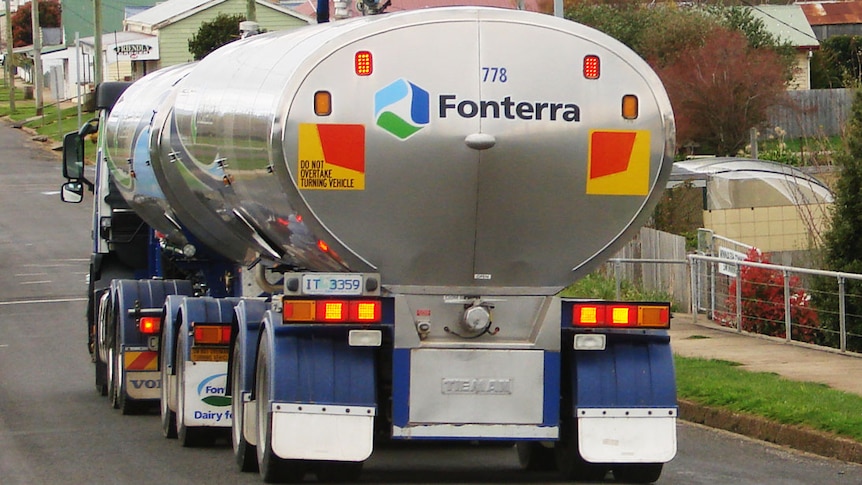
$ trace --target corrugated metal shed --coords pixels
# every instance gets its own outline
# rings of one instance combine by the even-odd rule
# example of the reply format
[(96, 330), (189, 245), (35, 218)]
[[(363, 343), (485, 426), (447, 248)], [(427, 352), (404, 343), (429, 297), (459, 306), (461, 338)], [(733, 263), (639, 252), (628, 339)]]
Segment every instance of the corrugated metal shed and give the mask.
[(858, 24), (862, 23), (862, 2), (854, 1), (845, 2), (843, 1), (837, 1), (833, 2), (800, 2), (798, 4), (802, 9), (810, 25), (827, 25)]

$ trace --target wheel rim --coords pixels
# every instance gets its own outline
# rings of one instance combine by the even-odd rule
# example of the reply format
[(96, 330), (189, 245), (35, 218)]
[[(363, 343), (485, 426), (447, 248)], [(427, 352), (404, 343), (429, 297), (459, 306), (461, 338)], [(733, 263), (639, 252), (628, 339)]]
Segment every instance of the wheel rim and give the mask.
[(233, 365), (231, 371), (232, 376), (231, 381), (231, 387), (233, 395), (231, 403), (232, 417), (232, 443), (235, 454), (239, 453), (239, 448), (242, 442), (243, 418), (241, 381), (239, 359), (241, 358), (238, 343), (234, 348), (232, 359)]
[(268, 379), (268, 370), (266, 362), (266, 338), (265, 335), (260, 344), (257, 357), (257, 370), (255, 390), (257, 405), (257, 430), (258, 438), (257, 449), (258, 463), (262, 464), (268, 449), (267, 436), (270, 424), (267, 418), (268, 414), (266, 407), (269, 400), (267, 383)]
[(177, 341), (175, 356), (176, 379), (177, 393), (176, 427), (178, 434), (185, 431), (184, 414), (184, 358), (183, 353), (184, 341), (183, 343), (180, 337)]

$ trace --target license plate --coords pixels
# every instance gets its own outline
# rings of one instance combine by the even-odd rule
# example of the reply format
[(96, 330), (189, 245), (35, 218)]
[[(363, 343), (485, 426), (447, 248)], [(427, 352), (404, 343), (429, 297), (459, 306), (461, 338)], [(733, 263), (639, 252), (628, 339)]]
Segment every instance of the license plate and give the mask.
[(198, 362), (228, 362), (229, 348), (192, 347), (191, 352), (191, 361)]
[(308, 295), (362, 295), (363, 276), (354, 274), (337, 274), (304, 274), (302, 278), (302, 293)]

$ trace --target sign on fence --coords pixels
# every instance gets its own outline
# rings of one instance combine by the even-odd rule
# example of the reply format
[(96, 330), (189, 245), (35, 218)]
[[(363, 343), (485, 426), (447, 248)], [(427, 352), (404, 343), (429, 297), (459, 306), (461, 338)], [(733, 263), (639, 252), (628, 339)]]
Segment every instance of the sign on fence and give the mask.
[[(743, 261), (747, 258), (746, 254), (724, 247), (719, 247), (718, 250), (720, 258), (737, 260), (738, 261)], [(732, 277), (737, 277), (737, 266), (735, 265), (724, 263), (718, 263), (718, 269), (719, 273)]]

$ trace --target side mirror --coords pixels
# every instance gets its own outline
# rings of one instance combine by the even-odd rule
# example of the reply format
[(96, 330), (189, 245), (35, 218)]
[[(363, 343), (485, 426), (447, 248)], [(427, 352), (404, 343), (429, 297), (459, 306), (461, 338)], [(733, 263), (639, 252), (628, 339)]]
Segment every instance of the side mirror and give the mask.
[(80, 203), (83, 199), (84, 188), (83, 183), (76, 181), (71, 181), (61, 185), (61, 201), (69, 203)]
[(63, 176), (68, 179), (82, 179), (84, 176), (84, 152), (83, 139), (78, 132), (72, 132), (65, 135), (63, 139)]

